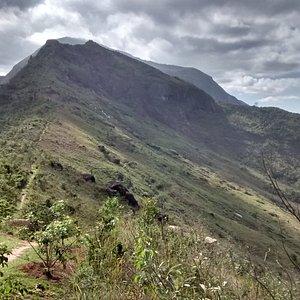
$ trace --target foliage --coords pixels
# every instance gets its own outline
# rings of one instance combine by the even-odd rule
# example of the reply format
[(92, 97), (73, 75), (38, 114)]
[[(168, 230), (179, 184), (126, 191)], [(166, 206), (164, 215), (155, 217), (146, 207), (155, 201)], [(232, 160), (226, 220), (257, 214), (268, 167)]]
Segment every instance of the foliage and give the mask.
[(161, 225), (155, 218), (157, 210), (154, 199), (145, 201), (143, 210), (136, 219), (121, 213), (115, 199), (108, 199), (100, 211), (98, 227), (85, 237), (86, 257), (72, 281), (74, 294), (80, 299), (104, 299), (108, 298), (119, 299), (248, 299), (287, 299), (290, 295), (297, 296), (300, 291), (296, 291), (297, 283), (290, 285), (290, 282), (263, 267), (258, 271), (257, 267), (249, 258), (241, 259), (234, 255), (232, 251), (222, 249), (216, 244), (204, 244), (204, 237), (200, 234), (186, 230), (175, 231), (164, 224), (165, 228), (162, 236)]
[[(9, 250), (7, 245), (3, 243), (0, 243), (0, 266), (3, 267), (7, 266), (8, 258), (7, 256), (12, 253), (11, 252), (10, 250)], [(0, 277), (2, 277), (4, 275), (2, 271), (0, 271)]]
[[(285, 226), (288, 252), (295, 256), (298, 251), (300, 239), (288, 215), (270, 202), (271, 197), (260, 174), (258, 154), (263, 147), (274, 149), (279, 171), (277, 177), (291, 183), (295, 193), (299, 187), (299, 116), (268, 108), (237, 107), (225, 108), (224, 113), (205, 96), (178, 79), (172, 78), (114, 52), (109, 52), (90, 43), (77, 52), (77, 48), (53, 43), (46, 46), (10, 84), (0, 88), (0, 218), (14, 215), (24, 184), (31, 182), (24, 212), (34, 226), (30, 238), (40, 240), (43, 258), (53, 251), (48, 247), (53, 241), (60, 246), (59, 236), (64, 238), (67, 245), (71, 244), (68, 219), (56, 217), (51, 209), (52, 203), (46, 199), (69, 199), (85, 227), (93, 227), (84, 240), (86, 256), (74, 280), (77, 294), (88, 299), (110, 298), (121, 299), (140, 299), (152, 297), (201, 297), (231, 299), (264, 299), (270, 296), (263, 284), (279, 297), (287, 298), (287, 289), (281, 289), (282, 284), (264, 274), (260, 275), (251, 268), (249, 261), (241, 261), (216, 247), (203, 244), (203, 237), (190, 229), (174, 233), (166, 224), (158, 224), (153, 217), (158, 208), (144, 202), (144, 210), (135, 217), (123, 214), (113, 201), (101, 210), (95, 227), (96, 206), (104, 199), (104, 186), (113, 179), (124, 181), (137, 196), (146, 195), (164, 200), (177, 219), (196, 228), (201, 221), (217, 236), (231, 238), (232, 243), (240, 246), (261, 261), (265, 251), (280, 241), (282, 233), (278, 226), (279, 221)], [(95, 185), (80, 181), (80, 174), (92, 169), (97, 179)], [(113, 157), (121, 158), (121, 164), (114, 164), (97, 150), (101, 142)], [(63, 171), (55, 170), (48, 165), (51, 157), (63, 163)], [(277, 256), (274, 249), (271, 262), (276, 262)], [(37, 176), (28, 175), (34, 170), (39, 170)], [(210, 111), (211, 103), (216, 111)], [(237, 213), (244, 217), (236, 219)]]
[(13, 299), (16, 300), (20, 300), (25, 299), (25, 297), (29, 295), (29, 290), (26, 286), (22, 281), (11, 276), (10, 276), (0, 279), (0, 300), (9, 300)]
[(22, 170), (15, 164), (4, 160), (0, 160), (0, 219), (10, 216), (15, 212), (16, 208), (16, 204), (17, 204), (15, 200), (23, 187), (26, 185), (27, 176), (26, 172)]
[[(299, 203), (296, 203), (291, 200), (282, 189), (274, 175), (272, 168), (268, 166), (264, 158), (263, 159), (263, 166), (265, 170), (267, 176), (273, 188), (279, 199), (281, 204), (286, 211), (297, 220), (298, 225), (300, 225), (300, 208)], [(298, 262), (298, 259), (296, 254), (290, 254), (285, 245), (284, 241), (282, 241), (282, 245), (287, 256), (289, 260), (297, 271), (298, 271), (300, 275), (300, 262)]]
[[(72, 247), (76, 241), (79, 233), (79, 229), (78, 227), (70, 216), (66, 215), (64, 201), (57, 201), (48, 208), (48, 213), (37, 211), (36, 210), (29, 213), (29, 219), (35, 222), (38, 226), (37, 230), (32, 231), (28, 229), (23, 229), (22, 232), (23, 236), (26, 236), (32, 247), (45, 266), (46, 274), (50, 279), (52, 276), (51, 271), (58, 262), (65, 264), (69, 257)], [(41, 220), (37, 219), (37, 216), (44, 216)]]

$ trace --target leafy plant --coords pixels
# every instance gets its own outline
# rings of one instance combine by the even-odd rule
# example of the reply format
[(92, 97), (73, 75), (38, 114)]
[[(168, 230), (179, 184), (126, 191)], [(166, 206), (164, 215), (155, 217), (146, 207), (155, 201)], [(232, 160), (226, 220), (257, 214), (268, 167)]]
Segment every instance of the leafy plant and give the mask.
[[(43, 220), (36, 219), (36, 215), (41, 215), (41, 212), (31, 212), (29, 219), (34, 220), (39, 224), (40, 228), (32, 233), (29, 229), (23, 229), (22, 234), (26, 236), (31, 246), (43, 263), (47, 277), (52, 279), (52, 270), (58, 262), (65, 264), (69, 257), (68, 256), (71, 252), (72, 247), (77, 240), (80, 230), (72, 218), (66, 214), (64, 201), (58, 201), (49, 207), (49, 212)], [(49, 215), (51, 215), (52, 219), (48, 219)]]
[[(0, 243), (0, 265), (2, 268), (6, 266), (7, 266), (8, 260), (8, 255), (12, 254), (11, 253), (11, 251), (9, 250), (7, 245), (3, 243)], [(2, 271), (0, 271), (0, 277), (2, 277), (4, 275)]]
[(29, 290), (28, 288), (22, 281), (11, 276), (10, 276), (0, 279), (0, 300), (12, 300), (10, 299), (17, 300), (23, 300), (29, 294)]

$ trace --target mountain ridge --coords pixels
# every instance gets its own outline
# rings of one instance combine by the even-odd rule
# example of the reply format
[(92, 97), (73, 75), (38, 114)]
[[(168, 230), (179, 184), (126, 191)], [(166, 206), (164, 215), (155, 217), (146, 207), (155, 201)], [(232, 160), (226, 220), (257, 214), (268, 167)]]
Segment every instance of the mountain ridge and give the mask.
[(214, 81), (212, 77), (194, 67), (185, 67), (173, 65), (162, 64), (150, 61), (143, 61), (146, 63), (157, 68), (167, 74), (171, 76), (175, 76), (180, 78), (188, 82), (193, 84), (199, 88), (207, 92), (217, 102), (222, 103), (226, 103), (238, 105), (247, 105), (246, 103), (229, 94), (220, 86)]
[[(44, 81), (43, 72), (46, 67), (53, 72), (52, 79), (55, 84), (67, 86), (72, 84), (77, 91), (79, 87), (92, 90), (99, 97), (107, 97), (117, 105), (129, 106), (139, 118), (147, 118), (154, 119), (182, 132), (186, 135), (197, 139), (201, 136), (205, 143), (201, 142), (204, 147), (219, 147), (219, 154), (235, 145), (235, 154), (241, 155), (245, 151), (241, 134), (253, 135), (253, 132), (246, 131), (242, 133), (240, 128), (232, 126), (231, 122), (224, 113), (224, 109), (218, 106), (211, 97), (202, 91), (180, 79), (168, 76), (154, 68), (127, 56), (103, 47), (92, 41), (87, 42), (83, 45), (66, 45), (50, 39), (43, 48), (43, 52), (32, 59), (32, 63), (41, 56), (41, 60), (46, 60), (46, 63), (38, 62), (26, 73), (33, 74), (40, 68), (41, 75), (36, 75), (36, 81)], [(30, 76), (20, 73), (16, 78), (20, 78), (24, 85), (30, 85)], [(254, 108), (245, 109), (247, 106), (239, 112), (254, 111)], [(262, 142), (265, 137), (260, 137), (256, 135), (255, 139)], [(64, 68), (68, 65), (69, 70), (60, 69), (60, 63)], [(280, 110), (276, 110), (276, 114), (281, 115)], [(120, 67), (115, 70), (114, 65), (118, 65)], [(271, 112), (271, 109), (265, 109), (266, 112)], [(209, 116), (210, 112), (216, 116)], [(127, 77), (127, 82), (122, 81)], [(92, 59), (98, 60), (93, 63)], [(232, 110), (237, 109), (234, 105)], [(144, 91), (149, 90), (150, 94)], [(294, 115), (286, 113), (290, 116)]]
[[(218, 102), (222, 102), (235, 104), (240, 105), (245, 103), (241, 101), (230, 95), (226, 92), (208, 75), (197, 69), (172, 65), (167, 65), (161, 64), (154, 62), (142, 60), (128, 53), (121, 51), (111, 49), (103, 45), (99, 45), (105, 48), (124, 54), (134, 59), (141, 61), (158, 69), (167, 74), (172, 76), (176, 76), (181, 79), (193, 84), (210, 95), (215, 100)], [(9, 82), (28, 62), (30, 55), (15, 65), (12, 69), (3, 79), (0, 84), (4, 84)], [(66, 37), (62, 38), (58, 39), (55, 39), (61, 43), (73, 45), (80, 44), (84, 44), (86, 41), (82, 39)], [(38, 48), (31, 56), (36, 56), (39, 50)], [(194, 77), (192, 73), (195, 73)]]
[[(203, 222), (219, 237), (233, 239), (260, 257), (283, 235), (278, 228), (278, 220), (268, 213), (276, 214), (286, 229), (290, 229), (291, 235), (286, 237), (287, 246), (296, 253), (298, 241), (288, 217), (274, 202), (272, 192), (260, 168), (261, 159), (260, 151), (272, 148), (275, 152), (272, 160), (277, 163), (284, 186), (296, 193), (299, 189), (299, 170), (295, 164), (290, 166), (286, 158), (299, 161), (298, 146), (300, 139), (297, 129), (300, 117), (283, 111), (232, 105), (220, 106), (210, 96), (193, 85), (164, 73), (148, 65), (101, 46), (91, 41), (83, 45), (66, 45), (50, 39), (41, 49), (10, 82), (0, 87), (0, 114), (1, 154), (12, 164), (17, 162), (26, 174), (30, 174), (32, 160), (39, 171), (32, 183), (33, 190), (27, 194), (27, 201), (40, 201), (52, 198), (65, 198), (78, 217), (92, 224), (95, 219), (95, 206), (106, 197), (107, 184), (114, 180), (123, 182), (140, 200), (144, 195), (158, 199), (176, 220), (181, 219), (192, 227), (193, 222)], [(93, 174), (96, 183), (85, 183), (81, 174)], [(281, 142), (284, 135), (282, 128), (289, 129), (289, 138)], [(60, 163), (63, 169), (57, 170), (52, 167), (51, 162)]]

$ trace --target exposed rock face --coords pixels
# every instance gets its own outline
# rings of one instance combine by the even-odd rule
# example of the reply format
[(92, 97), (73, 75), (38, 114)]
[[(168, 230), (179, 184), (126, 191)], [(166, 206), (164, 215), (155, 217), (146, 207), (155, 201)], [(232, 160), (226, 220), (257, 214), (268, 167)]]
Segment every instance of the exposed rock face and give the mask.
[(107, 189), (110, 191), (114, 191), (118, 193), (119, 193), (120, 196), (125, 196), (125, 195), (128, 191), (128, 190), (123, 184), (119, 182), (114, 182), (116, 183), (111, 184), (109, 188)]
[(126, 193), (124, 197), (128, 203), (129, 206), (137, 208), (138, 206), (139, 208), (139, 205), (133, 194), (129, 192), (126, 192)]
[(118, 196), (118, 195), (124, 199), (130, 207), (135, 208), (135, 209), (139, 208), (139, 205), (133, 194), (129, 192), (129, 191), (122, 183), (118, 182), (113, 182), (115, 183), (110, 184), (106, 191), (109, 196)]
[(96, 181), (95, 177), (93, 175), (89, 174), (81, 174), (82, 178), (87, 182), (95, 183)]
[(110, 160), (115, 164), (120, 165), (121, 161), (119, 158), (114, 157)]

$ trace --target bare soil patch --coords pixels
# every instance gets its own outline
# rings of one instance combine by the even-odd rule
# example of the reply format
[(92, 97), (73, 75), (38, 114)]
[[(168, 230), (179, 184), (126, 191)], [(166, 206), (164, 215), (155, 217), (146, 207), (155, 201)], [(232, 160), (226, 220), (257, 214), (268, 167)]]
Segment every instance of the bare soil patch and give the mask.
[(57, 282), (62, 281), (67, 278), (72, 274), (74, 273), (76, 268), (76, 263), (73, 261), (69, 261), (64, 267), (62, 264), (58, 264), (53, 267), (51, 274), (52, 274), (52, 278), (49, 279), (46, 274), (45, 269), (45, 268), (42, 262), (31, 262), (20, 267), (20, 270), (25, 273), (34, 278), (39, 279), (47, 280)]

